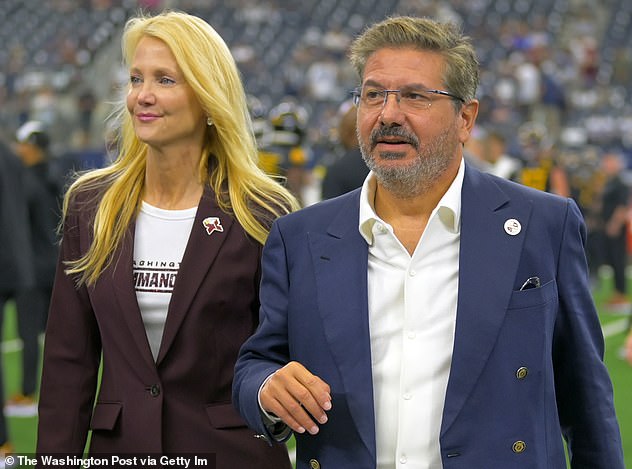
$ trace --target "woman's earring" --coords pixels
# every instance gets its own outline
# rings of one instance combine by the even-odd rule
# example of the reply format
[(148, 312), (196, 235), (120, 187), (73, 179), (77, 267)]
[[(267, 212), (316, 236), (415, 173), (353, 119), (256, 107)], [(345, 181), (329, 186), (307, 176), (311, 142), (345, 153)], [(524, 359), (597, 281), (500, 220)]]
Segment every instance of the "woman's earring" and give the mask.
[(207, 117), (207, 126), (211, 127), (214, 123), (211, 117), (209, 117), (211, 116)]

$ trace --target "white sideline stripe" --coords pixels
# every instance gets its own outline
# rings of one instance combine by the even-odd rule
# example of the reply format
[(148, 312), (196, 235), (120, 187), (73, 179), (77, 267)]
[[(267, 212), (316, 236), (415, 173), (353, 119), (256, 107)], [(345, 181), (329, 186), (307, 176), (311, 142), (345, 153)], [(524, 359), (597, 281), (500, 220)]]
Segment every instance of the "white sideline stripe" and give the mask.
[(2, 342), (1, 347), (1, 351), (4, 353), (11, 353), (20, 352), (23, 348), (23, 344), (21, 339), (13, 339)]
[(628, 326), (629, 318), (624, 318), (616, 321), (611, 322), (602, 326), (602, 330), (604, 338), (610, 337), (626, 331)]
[[(19, 338), (15, 338), (13, 339), (4, 341), (0, 343), (0, 351), (3, 353), (12, 353), (21, 352), (23, 348), (23, 341)], [(39, 337), (40, 346), (43, 344), (44, 334), (40, 334)]]

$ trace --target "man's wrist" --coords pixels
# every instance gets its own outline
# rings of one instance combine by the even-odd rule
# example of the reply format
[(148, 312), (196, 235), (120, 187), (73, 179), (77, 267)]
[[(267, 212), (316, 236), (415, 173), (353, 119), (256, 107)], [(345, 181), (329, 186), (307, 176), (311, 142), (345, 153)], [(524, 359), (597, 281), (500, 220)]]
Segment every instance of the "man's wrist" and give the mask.
[(261, 393), (264, 386), (274, 374), (273, 372), (264, 380), (258, 391), (257, 397), (261, 418), (267, 430), (274, 439), (279, 442), (284, 441), (290, 437), (292, 431), (291, 428), (284, 423), (278, 416), (271, 412), (266, 411), (261, 402)]

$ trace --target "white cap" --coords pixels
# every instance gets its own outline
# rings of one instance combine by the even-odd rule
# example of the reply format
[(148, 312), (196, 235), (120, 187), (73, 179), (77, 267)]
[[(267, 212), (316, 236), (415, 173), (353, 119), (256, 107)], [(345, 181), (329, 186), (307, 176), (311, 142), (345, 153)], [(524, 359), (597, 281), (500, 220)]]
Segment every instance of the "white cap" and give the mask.
[(35, 133), (41, 133), (46, 134), (45, 126), (41, 122), (37, 121), (28, 121), (21, 126), (20, 126), (16, 132), (16, 140), (21, 143), (26, 141)]

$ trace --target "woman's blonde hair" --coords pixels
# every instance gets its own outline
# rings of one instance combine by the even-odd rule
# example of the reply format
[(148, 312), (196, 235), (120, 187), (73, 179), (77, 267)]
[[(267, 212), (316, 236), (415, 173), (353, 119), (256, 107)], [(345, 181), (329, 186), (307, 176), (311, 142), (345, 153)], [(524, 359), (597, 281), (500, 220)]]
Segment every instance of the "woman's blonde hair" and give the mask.
[[(202, 19), (182, 12), (170, 11), (153, 16), (140, 15), (127, 21), (122, 38), (122, 51), (125, 64), (130, 65), (138, 43), (143, 37), (150, 36), (164, 41), (173, 54), (187, 82), (197, 97), (206, 115), (212, 118), (214, 125), (207, 128), (207, 138), (199, 166), (200, 181), (212, 187), (222, 210), (233, 214), (249, 235), (263, 244), (269, 232), (270, 225), (275, 218), (298, 208), (298, 202), (281, 184), (264, 173), (258, 166), (258, 154), (241, 77), (228, 47), (216, 31)], [(93, 284), (112, 261), (112, 257), (138, 212), (141, 202), (145, 174), (147, 146), (136, 137), (131, 118), (122, 99), (113, 115), (116, 123), (118, 155), (111, 165), (83, 174), (71, 185), (64, 201), (64, 216), (68, 214), (69, 203), (75, 194), (87, 190), (97, 190), (101, 197), (97, 207), (93, 227), (93, 240), (88, 250), (82, 257), (68, 261), (66, 274), (77, 274), (79, 284)]]

